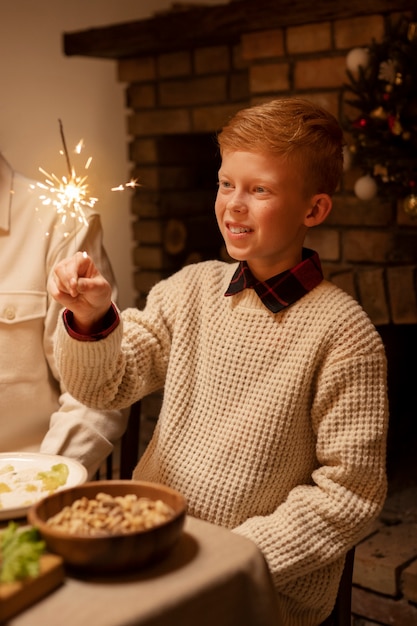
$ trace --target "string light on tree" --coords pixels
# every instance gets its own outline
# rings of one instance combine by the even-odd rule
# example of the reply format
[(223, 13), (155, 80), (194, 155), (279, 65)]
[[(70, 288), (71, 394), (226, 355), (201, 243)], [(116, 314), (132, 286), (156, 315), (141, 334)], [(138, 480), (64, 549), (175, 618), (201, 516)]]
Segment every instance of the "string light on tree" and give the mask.
[(352, 138), (350, 148), (351, 162), (362, 170), (362, 176), (357, 180), (354, 188), (357, 196), (362, 199), (370, 199), (378, 194), (402, 200), (404, 209), (407, 213), (417, 216), (416, 196), (417, 190), (417, 17), (411, 21), (403, 18), (391, 26), (385, 39), (378, 43), (374, 41), (366, 48), (353, 48), (346, 57), (347, 73), (350, 82), (346, 86), (346, 90), (351, 96), (346, 102), (360, 111), (357, 116), (346, 121), (346, 129)]

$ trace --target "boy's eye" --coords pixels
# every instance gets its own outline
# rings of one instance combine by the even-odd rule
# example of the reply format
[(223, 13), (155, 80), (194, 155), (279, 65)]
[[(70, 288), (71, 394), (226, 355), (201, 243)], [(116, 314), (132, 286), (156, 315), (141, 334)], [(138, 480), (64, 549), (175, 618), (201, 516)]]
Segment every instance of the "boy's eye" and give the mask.
[(232, 187), (231, 186), (231, 185), (228, 181), (222, 180), (218, 182), (219, 186), (219, 187), (226, 188)]
[(265, 188), (260, 186), (256, 186), (258, 187), (255, 187), (255, 192), (258, 193), (263, 193), (265, 192)]

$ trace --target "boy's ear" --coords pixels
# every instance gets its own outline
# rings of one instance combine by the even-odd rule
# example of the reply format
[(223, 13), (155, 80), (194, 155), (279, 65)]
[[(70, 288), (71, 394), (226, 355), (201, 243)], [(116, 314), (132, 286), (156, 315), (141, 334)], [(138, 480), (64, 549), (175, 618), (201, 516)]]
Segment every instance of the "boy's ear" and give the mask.
[(307, 213), (305, 217), (304, 223), (307, 227), (311, 227), (316, 226), (322, 223), (326, 219), (330, 212), (332, 208), (332, 201), (331, 197), (327, 194), (318, 194), (313, 196), (311, 200), (311, 208)]

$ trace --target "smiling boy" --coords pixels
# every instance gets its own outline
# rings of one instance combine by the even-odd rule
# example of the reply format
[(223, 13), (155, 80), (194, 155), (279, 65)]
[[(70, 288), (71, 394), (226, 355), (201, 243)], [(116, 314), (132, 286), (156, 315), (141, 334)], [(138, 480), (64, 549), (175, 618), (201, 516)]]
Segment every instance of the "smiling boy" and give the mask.
[(215, 207), (217, 220), (229, 254), (235, 260), (246, 260), (254, 276), (259, 280), (265, 280), (295, 266), (301, 261), (303, 243), (308, 228), (320, 224), (331, 210), (331, 200), (328, 194), (312, 194), (298, 171), (282, 157), (248, 152), (244, 149), (230, 151), (226, 149), (222, 153), (222, 165), (219, 172), (219, 189)]
[(326, 111), (303, 99), (287, 98), (240, 111), (218, 135), (222, 159), (215, 212), (228, 252), (238, 263), (210, 261), (188, 266), (152, 288), (144, 310), (129, 309), (120, 314), (112, 303), (110, 289), (89, 258), (79, 254), (57, 265), (49, 291), (67, 309), (57, 330), (56, 357), (65, 384), (73, 394), (87, 404), (105, 409), (125, 406), (155, 390), (164, 388), (163, 406), (152, 438), (134, 473), (134, 478), (163, 483), (181, 491), (188, 499), (188, 514), (226, 527), (254, 541), (266, 557), (277, 592), (279, 626), (317, 626), (331, 613), (346, 552), (358, 541), (381, 510), (386, 491), (385, 454), (387, 427), (386, 360), (380, 336), (358, 303), (323, 277), (317, 253), (302, 246), (308, 229), (323, 222), (331, 210), (333, 194), (341, 177), (343, 138), (338, 122)]

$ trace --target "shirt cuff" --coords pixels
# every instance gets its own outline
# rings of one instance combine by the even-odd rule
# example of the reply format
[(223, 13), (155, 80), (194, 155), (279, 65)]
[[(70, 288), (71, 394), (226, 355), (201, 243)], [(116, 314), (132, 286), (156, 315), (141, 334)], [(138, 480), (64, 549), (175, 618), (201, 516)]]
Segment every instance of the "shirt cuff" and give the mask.
[(65, 309), (63, 313), (63, 319), (65, 327), (69, 335), (76, 340), (85, 342), (98, 341), (106, 337), (117, 327), (120, 322), (120, 318), (117, 310), (113, 302), (108, 311), (101, 321), (99, 330), (93, 333), (85, 335), (75, 331), (73, 327), (73, 315), (72, 311)]

